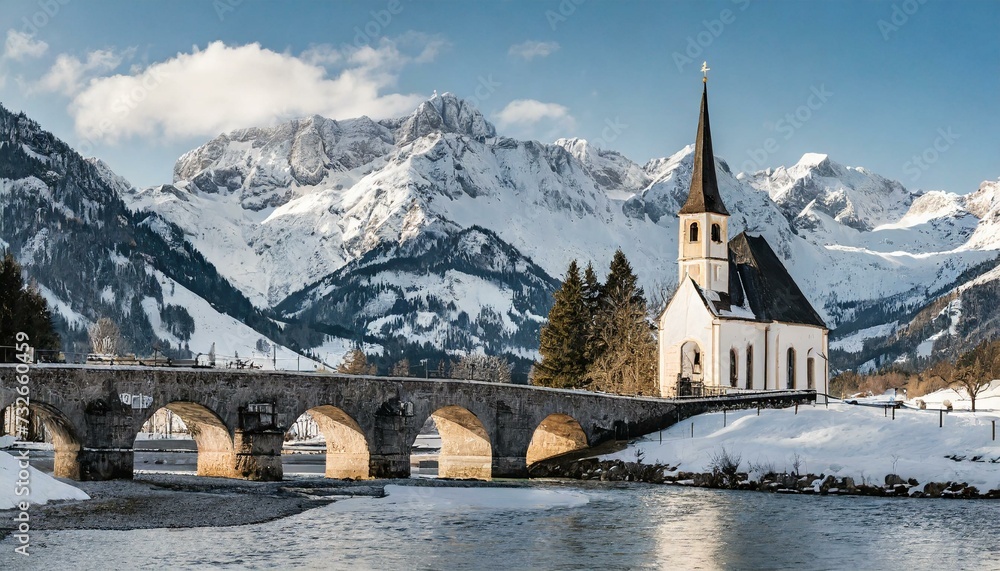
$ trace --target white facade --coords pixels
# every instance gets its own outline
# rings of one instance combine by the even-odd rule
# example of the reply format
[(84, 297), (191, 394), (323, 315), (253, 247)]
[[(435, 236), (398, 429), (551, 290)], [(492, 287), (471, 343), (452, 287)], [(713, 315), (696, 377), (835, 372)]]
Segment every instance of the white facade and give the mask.
[(828, 333), (824, 328), (808, 325), (777, 322), (763, 322), (715, 315), (708, 307), (693, 280), (688, 278), (680, 286), (659, 321), (659, 379), (661, 395), (665, 397), (677, 396), (680, 379), (685, 377), (703, 385), (731, 391), (750, 390), (816, 389), (818, 393), (827, 394), (829, 386), (827, 355)]

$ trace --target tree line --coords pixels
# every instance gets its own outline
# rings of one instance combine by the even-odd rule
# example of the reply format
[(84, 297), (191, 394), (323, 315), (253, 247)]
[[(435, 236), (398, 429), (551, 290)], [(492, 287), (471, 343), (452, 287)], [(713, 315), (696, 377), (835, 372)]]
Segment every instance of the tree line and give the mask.
[(0, 344), (3, 348), (0, 352), (1, 362), (15, 362), (16, 356), (13, 347), (17, 332), (25, 332), (28, 336), (30, 345), (37, 351), (59, 351), (60, 339), (54, 329), (52, 316), (46, 301), (34, 285), (24, 283), (21, 266), (9, 252), (5, 252), (0, 263)]
[(618, 250), (611, 261), (608, 275), (603, 285), (598, 279), (592, 265), (588, 264), (582, 275), (576, 260), (571, 261), (561, 286), (554, 294), (554, 304), (540, 334), (540, 359), (533, 368), (531, 383), (540, 386), (559, 388), (578, 388), (619, 394), (653, 396), (658, 394), (656, 383), (656, 342), (653, 328), (648, 319), (648, 306), (643, 289), (638, 286), (638, 279), (623, 252)]
[(1000, 378), (1000, 339), (982, 341), (972, 349), (960, 354), (956, 359), (943, 359), (935, 362), (918, 371), (906, 371), (899, 367), (868, 374), (860, 374), (853, 371), (847, 371), (833, 378), (831, 382), (831, 392), (843, 397), (856, 393), (880, 394), (889, 389), (905, 389), (910, 398), (947, 388), (965, 391), (970, 400), (972, 412), (976, 412), (976, 399), (990, 387), (993, 381)]

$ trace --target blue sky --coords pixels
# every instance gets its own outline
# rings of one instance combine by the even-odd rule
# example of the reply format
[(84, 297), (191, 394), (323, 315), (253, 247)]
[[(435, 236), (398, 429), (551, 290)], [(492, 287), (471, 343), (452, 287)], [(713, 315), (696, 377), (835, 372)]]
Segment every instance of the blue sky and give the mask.
[(1000, 1), (901, 0), (884, 2), (731, 0), (694, 2), (606, 2), (598, 0), (476, 2), (400, 0), (277, 3), (231, 0), (196, 2), (83, 2), (79, 0), (5, 1), (0, 21), (4, 42), (0, 65), (0, 103), (12, 110), (22, 111), (88, 155), (102, 157), (120, 174), (140, 186), (169, 182), (175, 158), (222, 132), (316, 113), (340, 119), (365, 114), (378, 118), (403, 115), (435, 90), (473, 99), (503, 135), (551, 141), (560, 136), (586, 137), (640, 162), (671, 154), (694, 140), (702, 61), (708, 60), (715, 151), (737, 171), (794, 164), (806, 152), (826, 153), (837, 162), (866, 168), (902, 182), (907, 188), (971, 192), (984, 180), (1000, 178), (1000, 34)]

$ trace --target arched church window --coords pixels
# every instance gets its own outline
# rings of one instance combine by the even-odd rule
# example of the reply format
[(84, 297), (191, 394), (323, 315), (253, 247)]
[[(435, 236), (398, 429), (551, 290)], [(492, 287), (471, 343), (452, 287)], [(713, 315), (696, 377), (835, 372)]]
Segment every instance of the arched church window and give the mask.
[(747, 346), (746, 361), (746, 389), (753, 389), (753, 349), (752, 345)]
[(814, 361), (814, 357), (807, 357), (807, 389), (815, 389), (815, 382)]
[(712, 224), (711, 229), (711, 238), (712, 242), (719, 243), (722, 241), (721, 236), (721, 228), (719, 224)]
[(692, 223), (689, 228), (689, 242), (697, 242), (699, 238), (699, 231), (697, 223)]
[(736, 389), (738, 380), (738, 357), (736, 349), (731, 349), (730, 354), (730, 386)]
[(789, 347), (787, 351), (787, 389), (795, 389), (795, 361), (796, 357), (794, 348)]

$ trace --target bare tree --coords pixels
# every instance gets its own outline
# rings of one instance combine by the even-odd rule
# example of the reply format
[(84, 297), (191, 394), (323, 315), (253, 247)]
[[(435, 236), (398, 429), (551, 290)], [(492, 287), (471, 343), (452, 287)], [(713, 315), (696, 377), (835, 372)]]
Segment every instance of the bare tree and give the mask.
[(599, 350), (587, 371), (591, 389), (606, 392), (629, 395), (657, 396), (656, 377), (656, 344), (650, 328), (645, 319), (645, 307), (641, 301), (627, 300), (607, 309), (597, 320), (590, 341)]
[(511, 383), (511, 365), (505, 360), (499, 357), (475, 354), (469, 354), (461, 357), (458, 362), (454, 363), (451, 368), (451, 374), (454, 378), (475, 380), (502, 383)]
[(117, 325), (110, 319), (106, 317), (101, 317), (88, 331), (91, 343), (92, 351), (97, 354), (113, 356), (117, 355), (122, 351), (123, 343), (120, 331)]
[(375, 375), (378, 367), (374, 364), (369, 365), (365, 353), (359, 349), (354, 349), (345, 355), (342, 363), (336, 369), (340, 373), (355, 375)]
[(965, 389), (970, 400), (972, 413), (976, 411), (976, 398), (987, 389), (1000, 374), (1000, 340), (982, 342), (971, 351), (965, 354), (958, 359), (956, 370), (951, 382), (953, 386)]
[(1000, 374), (1000, 340), (982, 342), (970, 351), (960, 356), (954, 364), (947, 362), (940, 362), (929, 368), (924, 374), (929, 379), (937, 378), (943, 381), (956, 390), (961, 389), (965, 390), (969, 398), (972, 412), (976, 412), (976, 398), (987, 389)]

